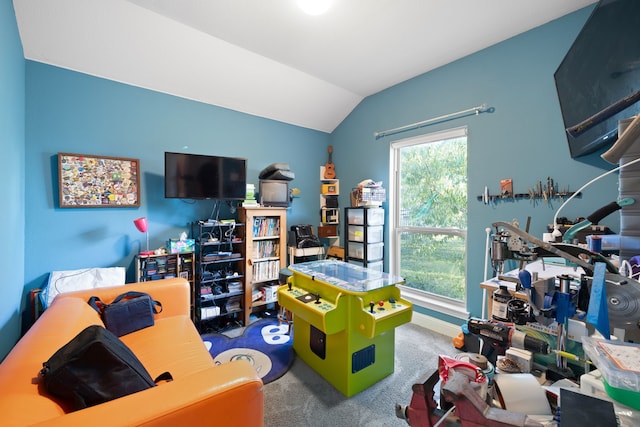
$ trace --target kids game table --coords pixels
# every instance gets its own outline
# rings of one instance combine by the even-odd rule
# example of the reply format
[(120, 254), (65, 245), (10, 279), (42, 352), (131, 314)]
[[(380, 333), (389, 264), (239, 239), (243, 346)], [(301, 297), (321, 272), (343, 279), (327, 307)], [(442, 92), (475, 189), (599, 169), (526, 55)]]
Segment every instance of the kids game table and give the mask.
[(292, 274), (287, 280), (287, 284), (278, 288), (278, 304), (293, 313), (293, 347), (299, 357), (347, 397), (353, 396), (394, 372), (395, 328), (411, 320), (413, 304), (401, 298), (399, 289), (396, 285), (404, 283), (402, 278), (382, 272), (335, 260), (317, 260), (288, 266)]

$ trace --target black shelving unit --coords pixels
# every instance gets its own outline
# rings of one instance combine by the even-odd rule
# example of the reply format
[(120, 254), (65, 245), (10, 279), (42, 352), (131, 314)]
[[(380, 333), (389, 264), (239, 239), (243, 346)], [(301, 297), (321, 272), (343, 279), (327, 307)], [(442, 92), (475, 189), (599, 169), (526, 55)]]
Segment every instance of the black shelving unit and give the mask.
[(192, 236), (196, 241), (196, 313), (197, 321), (200, 326), (207, 321), (214, 321), (225, 318), (242, 320), (245, 289), (245, 282), (243, 248), (245, 241), (245, 224), (228, 221), (221, 222), (215, 221), (199, 221), (192, 223)]

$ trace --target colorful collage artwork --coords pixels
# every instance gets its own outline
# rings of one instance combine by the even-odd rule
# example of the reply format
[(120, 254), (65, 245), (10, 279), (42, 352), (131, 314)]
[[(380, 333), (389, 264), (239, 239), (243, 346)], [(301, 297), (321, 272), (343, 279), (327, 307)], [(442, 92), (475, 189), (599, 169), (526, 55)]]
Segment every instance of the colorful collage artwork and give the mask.
[(62, 153), (58, 153), (60, 207), (135, 207), (140, 206), (139, 193), (139, 160), (124, 158)]

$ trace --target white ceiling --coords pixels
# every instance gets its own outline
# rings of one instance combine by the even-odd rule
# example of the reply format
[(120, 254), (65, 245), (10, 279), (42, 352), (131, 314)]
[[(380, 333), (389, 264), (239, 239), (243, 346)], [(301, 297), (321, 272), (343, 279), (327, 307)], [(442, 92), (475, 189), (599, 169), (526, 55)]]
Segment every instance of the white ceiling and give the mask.
[(198, 101), (330, 133), (363, 98), (596, 2), (592, 0), (335, 0), (327, 13), (321, 16), (306, 15), (296, 6), (296, 0), (13, 0), (25, 58)]

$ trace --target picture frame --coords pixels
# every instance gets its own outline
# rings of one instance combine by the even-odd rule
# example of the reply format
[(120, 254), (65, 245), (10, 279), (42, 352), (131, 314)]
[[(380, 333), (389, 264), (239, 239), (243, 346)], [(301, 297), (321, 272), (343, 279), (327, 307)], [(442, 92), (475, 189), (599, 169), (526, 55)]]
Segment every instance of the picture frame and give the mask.
[(59, 153), (58, 154), (58, 170), (59, 202), (60, 208), (124, 208), (140, 206), (140, 180), (139, 159), (130, 158), (67, 153)]

